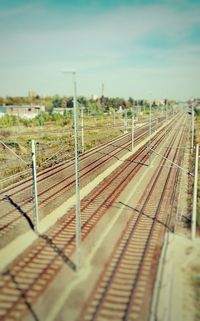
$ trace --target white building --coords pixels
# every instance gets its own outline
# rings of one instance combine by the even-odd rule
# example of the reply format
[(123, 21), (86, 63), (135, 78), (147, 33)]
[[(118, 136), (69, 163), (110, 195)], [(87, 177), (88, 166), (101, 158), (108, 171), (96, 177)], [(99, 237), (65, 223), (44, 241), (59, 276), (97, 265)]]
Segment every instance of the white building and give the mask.
[(6, 114), (8, 115), (20, 117), (19, 118), (33, 119), (34, 118), (42, 112), (45, 112), (45, 106), (41, 105), (24, 105), (20, 106), (16, 105), (9, 105), (7, 106), (0, 106), (0, 117)]

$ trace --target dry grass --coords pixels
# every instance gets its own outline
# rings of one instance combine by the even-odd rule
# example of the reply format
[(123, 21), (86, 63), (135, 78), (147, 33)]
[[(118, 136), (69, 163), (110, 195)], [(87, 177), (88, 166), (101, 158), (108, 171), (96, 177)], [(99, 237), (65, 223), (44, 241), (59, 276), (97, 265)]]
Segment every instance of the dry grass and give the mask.
[[(6, 129), (0, 132), (0, 139), (15, 153), (28, 163), (28, 165), (25, 164), (16, 157), (11, 151), (0, 144), (0, 161), (1, 171), (0, 178), (1, 188), (2, 188), (19, 179), (23, 178), (27, 175), (30, 175), (30, 170), (25, 174), (20, 175), (20, 177), (2, 183), (1, 180), (31, 168), (31, 140), (34, 139), (36, 143), (36, 147), (37, 165), (39, 166), (38, 171), (68, 159), (73, 156), (74, 150), (74, 132), (72, 126), (68, 126), (60, 127), (55, 124), (49, 124), (42, 129), (37, 127), (25, 128), (20, 128), (20, 133), (16, 133), (12, 128)], [(120, 127), (113, 127), (113, 118), (109, 116), (105, 117), (103, 116), (95, 119), (85, 119), (85, 129), (84, 133), (85, 151), (108, 141), (120, 135), (121, 131)], [(81, 131), (79, 131), (79, 145), (81, 151)], [(120, 118), (118, 120), (118, 125), (123, 123)]]
[(194, 321), (200, 321), (200, 311), (199, 307), (200, 289), (200, 265), (196, 265), (198, 266), (193, 267), (192, 272), (192, 286), (194, 291), (195, 307), (196, 310), (195, 319)]
[[(198, 190), (197, 207), (197, 226), (200, 227), (200, 167), (199, 165), (198, 174)], [(200, 115), (197, 115), (195, 121), (196, 119), (195, 126), (195, 144), (199, 144), (200, 146)]]

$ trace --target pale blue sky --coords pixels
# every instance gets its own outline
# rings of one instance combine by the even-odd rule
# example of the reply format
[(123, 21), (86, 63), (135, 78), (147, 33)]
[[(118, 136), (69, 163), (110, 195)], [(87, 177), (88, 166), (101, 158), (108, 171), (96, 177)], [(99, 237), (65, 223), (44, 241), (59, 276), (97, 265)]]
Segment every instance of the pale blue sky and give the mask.
[(101, 95), (101, 83), (104, 82), (105, 96), (113, 96), (141, 98), (150, 98), (150, 91), (152, 97), (159, 98), (168, 97), (178, 99), (186, 99), (190, 97), (200, 97), (200, 1), (190, 0), (171, 0), (155, 1), (145, 0), (141, 1), (127, 0), (122, 1), (116, 0), (89, 1), (77, 0), (72, 1), (50, 0), (33, 1), (17, 0), (0, 0), (0, 96), (15, 95), (21, 96), (27, 95), (29, 90), (33, 90), (42, 96), (58, 94), (63, 95), (71, 95), (73, 91), (71, 76), (60, 72), (64, 69), (77, 69), (77, 76), (78, 94), (88, 96), (92, 94)]

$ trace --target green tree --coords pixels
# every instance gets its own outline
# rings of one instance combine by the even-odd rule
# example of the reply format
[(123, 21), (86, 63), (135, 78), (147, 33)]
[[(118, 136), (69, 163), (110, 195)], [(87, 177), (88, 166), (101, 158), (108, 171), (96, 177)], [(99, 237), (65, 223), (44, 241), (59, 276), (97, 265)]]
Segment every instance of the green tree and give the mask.
[(38, 117), (38, 119), (40, 127), (44, 126), (44, 120), (45, 122), (44, 114), (42, 113), (40, 113)]
[(5, 103), (5, 99), (2, 97), (0, 97), (0, 106), (3, 106)]
[(62, 99), (57, 95), (53, 98), (52, 103), (53, 108), (57, 108), (61, 107), (62, 101)]

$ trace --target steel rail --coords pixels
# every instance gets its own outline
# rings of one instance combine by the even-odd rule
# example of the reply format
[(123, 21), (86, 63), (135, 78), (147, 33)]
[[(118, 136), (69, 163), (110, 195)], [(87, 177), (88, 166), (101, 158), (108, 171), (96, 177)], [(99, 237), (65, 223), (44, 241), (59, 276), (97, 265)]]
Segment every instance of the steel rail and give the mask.
[[(12, 216), (14, 215), (12, 214), (14, 210), (12, 210), (8, 213), (7, 213), (3, 216), (1, 216), (1, 219), (4, 219), (8, 217), (8, 215), (11, 215), (12, 219), (7, 223), (0, 227), (0, 231), (5, 233), (8, 232), (8, 228), (14, 223), (15, 223), (23, 218), (16, 213), (16, 217), (14, 219)], [(64, 191), (68, 189), (69, 189), (69, 187), (74, 185), (75, 180), (73, 178), (73, 180), (62, 188), (52, 194), (47, 198), (39, 202), (39, 204), (40, 206), (44, 204), (48, 201), (53, 198), (54, 199), (59, 194)], [(22, 204), (21, 202), (20, 207), (26, 205), (32, 201), (32, 198), (28, 198), (30, 199), (26, 199)], [(90, 168), (86, 173), (80, 175), (80, 178), (83, 179), (86, 175), (94, 170), (94, 168)], [(30, 213), (32, 211), (30, 210), (26, 210), (26, 214)], [(43, 195), (43, 193), (39, 193), (38, 196), (38, 197), (42, 197), (40, 196)], [(137, 156), (139, 155), (135, 154), (135, 158), (139, 157)], [(52, 188), (49, 188), (49, 190), (52, 190)], [(73, 175), (70, 176), (73, 177)], [(97, 168), (96, 166), (95, 169)]]
[[(42, 240), (39, 240), (32, 246), (11, 265), (8, 271), (6, 271), (1, 282), (1, 288), (0, 293), (5, 296), (11, 289), (15, 288), (15, 284), (13, 284), (13, 274), (17, 280), (23, 279), (23, 275), (29, 275), (29, 278), (24, 281), (25, 283), (23, 293), (27, 297), (29, 301), (34, 302), (38, 297), (39, 293), (41, 294), (48, 285), (49, 282), (55, 275), (62, 266), (62, 259), (66, 257), (66, 248), (67, 246), (68, 255), (72, 253), (74, 249), (74, 211), (72, 211), (66, 215), (68, 216), (61, 219), (49, 232), (46, 236), (40, 236)], [(88, 234), (96, 225), (98, 221), (106, 211), (107, 207), (107, 200), (104, 201), (105, 206), (98, 205), (101, 209), (100, 214), (99, 212), (95, 219), (90, 210), (84, 209), (89, 212), (85, 218), (83, 214), (83, 238), (86, 238)], [(125, 184), (125, 178), (129, 183), (129, 177), (124, 169), (125, 167), (129, 169), (128, 175), (132, 174), (132, 178), (135, 174), (135, 171), (139, 169), (143, 164), (139, 163), (136, 164), (132, 161), (134, 158), (133, 155), (129, 162), (122, 163), (120, 174), (118, 169), (111, 175), (111, 179), (113, 182), (113, 176), (115, 173), (115, 179), (120, 179), (123, 184)], [(26, 309), (25, 305), (22, 309), (23, 303), (23, 299), (18, 292), (17, 295), (12, 294), (9, 302), (9, 296), (6, 301), (9, 308), (5, 309), (7, 311), (2, 320), (4, 320), (10, 313), (10, 316), (17, 312), (21, 316)], [(90, 197), (89, 195), (90, 203), (87, 196), (86, 201), (89, 207), (92, 202), (95, 205), (92, 192)], [(115, 197), (111, 200), (114, 201), (118, 195), (117, 188), (114, 183), (115, 193)], [(85, 224), (88, 215), (91, 216), (90, 225), (89, 227), (89, 221)], [(144, 157), (146, 160), (148, 156), (144, 148), (143, 147)], [(54, 249), (54, 251), (50, 249), (48, 244), (49, 240)], [(42, 267), (41, 272), (39, 266), (37, 267), (38, 262), (40, 262)], [(68, 226), (68, 235), (66, 235), (66, 226)], [(62, 254), (62, 258), (58, 256), (58, 251)], [(113, 190), (111, 190), (109, 195), (114, 195)], [(100, 186), (96, 191), (98, 196)], [(107, 188), (102, 189), (107, 193)], [(118, 181), (119, 188), (122, 189)], [(55, 245), (58, 241), (59, 246)], [(83, 200), (83, 208), (85, 206)], [(71, 227), (69, 227), (69, 223), (71, 223)], [(103, 181), (102, 185), (106, 183)], [(163, 137), (158, 141), (160, 142)], [(54, 252), (56, 249), (57, 253)]]
[[(139, 266), (134, 283), (132, 287), (131, 293), (129, 299), (129, 303), (126, 310), (124, 314), (123, 321), (127, 321), (132, 308), (133, 303), (133, 299), (135, 292), (136, 287), (142, 272), (142, 269), (144, 269), (143, 263), (146, 255), (151, 243), (151, 238), (153, 237), (153, 233), (155, 229), (161, 209), (161, 206), (163, 206), (164, 197), (166, 196), (166, 193), (168, 193), (167, 188), (171, 175), (174, 170), (172, 167), (169, 170), (163, 189), (157, 204), (156, 211), (154, 215), (154, 219), (152, 221), (152, 225), (148, 236), (146, 242)], [(176, 155), (180, 152), (177, 149), (173, 158), (174, 161), (176, 159)], [(178, 146), (181, 143), (183, 139), (183, 136), (181, 135)], [(170, 188), (174, 185), (170, 184)], [(167, 216), (166, 219), (164, 223), (165, 224), (167, 220)], [(172, 189), (170, 192), (173, 192), (173, 187)], [(144, 211), (144, 207), (142, 211), (143, 213)], [(159, 236), (161, 236), (160, 234), (159, 232)], [(157, 177), (156, 180), (157, 182)], [(146, 204), (145, 207), (147, 206)]]
[[(57, 196), (57, 195), (62, 193), (62, 191), (66, 190), (71, 186), (74, 184), (74, 180), (67, 184), (65, 184), (65, 186), (44, 199), (45, 200), (40, 200), (40, 206), (43, 205), (44, 205), (49, 201)], [(18, 216), (17, 212), (16, 215), (17, 217), (10, 219), (12, 220), (6, 223), (6, 221), (3, 226), (0, 229), (2, 231), (4, 231), (4, 233), (8, 231), (7, 228), (8, 228), (15, 222), (19, 221), (21, 218), (21, 216)], [(40, 192), (38, 196), (41, 197), (44, 193), (45, 195), (48, 191), (52, 191), (53, 189), (54, 188), (60, 184), (58, 183), (50, 187), (45, 189), (45, 191), (41, 192)], [(20, 204), (18, 205), (21, 207), (28, 204), (32, 201), (32, 197), (30, 197)], [(89, 173), (93, 171), (94, 167), (96, 169), (95, 163), (92, 163), (93, 167), (90, 169), (85, 173), (80, 176), (82, 178), (89, 174)], [(14, 216), (11, 214), (15, 211), (13, 210), (12, 210), (1, 216), (1, 218), (2, 220), (6, 218), (9, 215)], [(110, 154), (109, 159), (115, 156), (117, 152), (117, 151), (113, 153), (115, 154)], [(30, 213), (31, 212), (31, 208), (30, 210), (26, 210), (26, 214)], [(97, 165), (99, 166), (103, 164), (103, 161), (102, 161)], [(143, 134), (141, 134), (138, 138), (138, 139), (142, 138)], [(73, 177), (73, 175), (67, 177), (69, 181), (70, 177)], [(89, 165), (81, 169), (83, 170), (89, 166)], [(130, 142), (126, 143), (129, 144), (130, 144)], [(66, 181), (66, 179), (62, 180), (65, 181)], [(116, 149), (118, 148), (117, 146)]]
[[(83, 311), (81, 311), (81, 320), (96, 320), (96, 318), (98, 314), (103, 301), (104, 301), (106, 294), (114, 276), (114, 274), (119, 267), (118, 268), (117, 263), (116, 264), (111, 277), (108, 281), (107, 285), (106, 286), (104, 281), (104, 290), (102, 296), (101, 294), (101, 299), (100, 299), (95, 311), (91, 317), (92, 313), (86, 314), (86, 319), (84, 318)], [(132, 287), (132, 291), (128, 301), (129, 303), (124, 313), (124, 314), (120, 320), (128, 320), (128, 316), (132, 305), (131, 295), (132, 296), (136, 286), (137, 278), (134, 284), (134, 287)], [(131, 233), (130, 231), (129, 236), (126, 240), (123, 250), (120, 250), (120, 257), (122, 257), (125, 251), (125, 249), (134, 232), (136, 225), (137, 221), (133, 223), (130, 218), (127, 229), (131, 226), (131, 222), (133, 227)], [(150, 196), (148, 195), (149, 197), (146, 198), (145, 202), (140, 210), (140, 214), (137, 219), (138, 221), (142, 216), (142, 214), (146, 205), (149, 200)], [(163, 193), (160, 197), (159, 204), (156, 211), (156, 216), (158, 216), (159, 211), (164, 194)], [(154, 180), (154, 184), (151, 186), (151, 190), (148, 194), (152, 194), (154, 185), (157, 181), (159, 173), (156, 173)], [(145, 247), (145, 251), (141, 258), (140, 265), (142, 264), (147, 247)], [(168, 181), (168, 177), (163, 189), (164, 192), (166, 190), (166, 186)], [(118, 309), (118, 305), (114, 306), (113, 305), (113, 310)], [(155, 224), (156, 220), (153, 220), (152, 225), (153, 227)], [(91, 299), (94, 294), (94, 292), (90, 297), (88, 301), (91, 301)], [(150, 235), (149, 237), (146, 244), (149, 244)], [(120, 240), (119, 242), (118, 240), (118, 244), (115, 249), (119, 247)], [(161, 173), (163, 169), (160, 168), (159, 172)], [(138, 275), (139, 277), (140, 270), (139, 268), (138, 271)], [(161, 160), (161, 162), (165, 163), (165, 160)], [(117, 262), (121, 261), (118, 257)], [(171, 170), (170, 168), (169, 173), (171, 173), (172, 169)], [(166, 152), (169, 154), (169, 151)], [(116, 262), (116, 258), (115, 257), (115, 262)], [(105, 271), (102, 273), (105, 274)], [(103, 316), (106, 318), (106, 315)], [(120, 302), (118, 302), (119, 306)], [(102, 313), (101, 316), (103, 317)], [(108, 319), (108, 314), (107, 317)], [(111, 314), (110, 317), (111, 319)]]
[[(130, 142), (128, 142), (127, 145), (123, 146), (125, 147), (120, 149), (124, 150), (122, 149), (126, 148), (129, 144), (130, 146)], [(117, 155), (115, 154), (111, 154), (110, 157), (111, 158)], [(26, 189), (28, 187), (26, 186), (27, 187), (25, 187), (19, 190), (21, 191)], [(146, 133), (142, 133), (141, 136), (137, 137), (139, 138), (143, 138), (141, 137)], [(13, 193), (8, 196), (13, 196), (16, 194), (14, 193)], [(43, 179), (39, 179), (38, 182), (44, 181), (43, 180)], [(45, 178), (49, 179), (47, 178), (51, 177), (51, 173), (50, 175)], [(61, 183), (66, 180), (64, 179), (59, 183)], [(118, 146), (115, 146), (117, 150), (117, 148), (121, 148)], [(59, 171), (55, 173), (53, 173), (53, 175), (58, 173)], [(111, 143), (108, 145), (112, 145), (112, 141)], [(84, 169), (88, 166), (86, 166), (82, 169)], [(67, 180), (70, 177), (66, 177)], [(73, 164), (69, 165), (72, 166), (73, 166)], [(29, 187), (31, 187), (31, 185), (28, 186)], [(9, 190), (4, 191), (6, 192)], [(107, 155), (109, 155), (108, 152)], [(90, 165), (89, 163), (88, 167)], [(49, 170), (50, 172), (52, 171), (50, 170)], [(39, 174), (38, 177), (40, 176)], [(130, 135), (129, 133), (128, 135)], [(55, 184), (54, 185), (55, 187)], [(53, 189), (53, 186), (52, 187)]]
[[(90, 156), (95, 153), (95, 151), (99, 149), (100, 150), (105, 148), (110, 144), (118, 140), (122, 140), (128, 136), (129, 134), (129, 133), (116, 138), (115, 138), (111, 140), (107, 143), (100, 146), (95, 147), (91, 150), (84, 154), (84, 157), (82, 154), (82, 160)], [(52, 168), (45, 169), (44, 171), (38, 173), (38, 177), (39, 177), (49, 172), (53, 172), (51, 171), (54, 170), (63, 166), (64, 166), (64, 170), (68, 165), (69, 164), (65, 164), (70, 162), (74, 159), (72, 157), (72, 159), (65, 161), (62, 163), (57, 165)], [(31, 181), (32, 178), (30, 177), (19, 183), (14, 184), (14, 187), (12, 186), (7, 187), (1, 191), (0, 190), (0, 195), (3, 193), (5, 193), (13, 189), (14, 188), (21, 186), (22, 183), (24, 184), (30, 181)], [(142, 128), (138, 128), (139, 131)], [(29, 188), (31, 185), (30, 183)]]
[[(107, 143), (100, 146), (95, 147), (90, 150), (82, 155), (80, 161), (81, 161), (87, 158), (96, 153), (96, 151), (99, 151), (112, 145), (113, 142), (117, 142), (121, 140), (122, 141), (127, 138), (132, 134), (128, 133), (122, 136), (115, 138), (111, 140)], [(50, 168), (38, 173), (38, 177), (42, 176), (47, 173), (49, 172), (53, 174), (52, 175), (54, 175), (58, 172), (53, 173), (55, 169), (65, 166), (64, 167), (63, 169), (67, 168), (68, 164), (65, 164), (72, 162), (74, 158), (73, 158), (66, 161), (61, 164), (54, 166), (54, 168)], [(14, 184), (14, 188), (13, 186), (3, 189), (0, 193), (0, 195), (3, 194), (7, 193), (7, 192), (28, 182), (31, 181), (32, 178), (27, 178), (22, 182)], [(147, 130), (147, 125), (144, 125), (136, 130), (136, 133), (137, 131), (139, 135), (146, 127)], [(25, 187), (31, 187), (31, 184)], [(141, 133), (141, 134), (145, 135), (145, 132)], [(48, 179), (51, 175), (50, 175), (46, 177)], [(154, 127), (157, 127), (155, 123)], [(21, 192), (24, 189), (20, 189)], [(146, 131), (146, 135), (148, 132), (149, 131)], [(70, 165), (73, 166), (73, 164)], [(38, 180), (39, 182), (41, 181), (39, 180)]]

